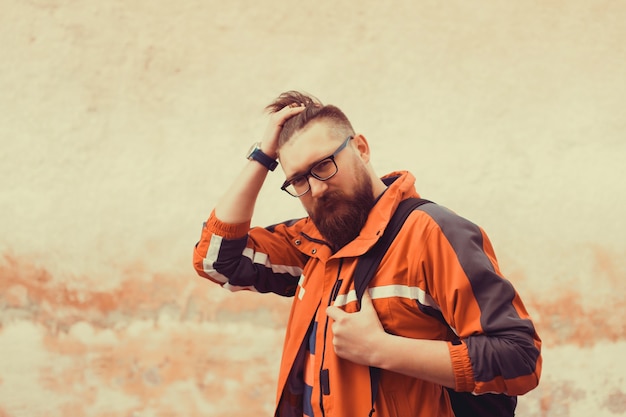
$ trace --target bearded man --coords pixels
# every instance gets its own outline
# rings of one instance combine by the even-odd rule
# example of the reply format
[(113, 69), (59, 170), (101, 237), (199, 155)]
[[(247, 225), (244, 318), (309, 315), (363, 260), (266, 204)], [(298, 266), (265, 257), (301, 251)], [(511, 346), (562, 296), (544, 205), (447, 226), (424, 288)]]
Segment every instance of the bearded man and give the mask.
[[(521, 395), (536, 387), (541, 373), (541, 342), (518, 293), (500, 272), (493, 249), (483, 229), (437, 204), (427, 204), (410, 215), (383, 259), (360, 304), (356, 301), (353, 275), (357, 261), (378, 241), (401, 200), (419, 196), (414, 186), (415, 178), (408, 172), (396, 172), (379, 178), (371, 165), (369, 143), (363, 134), (356, 133), (343, 111), (302, 92), (285, 92), (269, 105), (270, 121), (262, 141), (251, 148), (243, 170), (215, 207), (202, 229), (202, 235), (194, 250), (194, 266), (198, 274), (232, 291), (244, 289), (293, 297), (278, 382), (275, 417), (308, 417), (389, 416), (454, 416), (448, 389), (461, 392)], [(268, 227), (250, 227), (254, 206), (267, 174), (278, 166), (278, 158), (286, 179), (281, 189), (301, 202), (309, 216)], [(371, 397), (370, 368), (381, 368), (376, 397)]]

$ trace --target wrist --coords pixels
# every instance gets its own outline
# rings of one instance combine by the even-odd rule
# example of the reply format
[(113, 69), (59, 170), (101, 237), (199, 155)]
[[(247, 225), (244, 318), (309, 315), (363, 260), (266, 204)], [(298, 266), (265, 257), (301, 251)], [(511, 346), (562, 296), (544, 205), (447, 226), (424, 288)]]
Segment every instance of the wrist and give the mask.
[(387, 350), (388, 344), (392, 342), (391, 338), (394, 336), (384, 333), (371, 342), (372, 343), (369, 355), (368, 362), (370, 366), (377, 367), (382, 369), (386, 369), (389, 365), (387, 356), (388, 354)]
[(266, 155), (275, 160), (276, 160), (278, 155), (276, 149), (272, 147), (264, 142), (259, 143), (259, 149)]
[(270, 171), (274, 170), (278, 164), (276, 158), (269, 155), (263, 151), (261, 147), (263, 145), (258, 141), (257, 143), (253, 144), (246, 156), (248, 160), (255, 161), (262, 165)]

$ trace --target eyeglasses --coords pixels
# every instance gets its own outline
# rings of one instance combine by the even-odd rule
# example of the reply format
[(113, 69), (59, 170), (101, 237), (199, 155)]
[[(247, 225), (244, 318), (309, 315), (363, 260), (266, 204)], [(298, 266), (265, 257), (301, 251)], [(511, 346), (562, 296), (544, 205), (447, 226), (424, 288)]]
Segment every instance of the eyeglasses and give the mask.
[(300, 197), (310, 191), (309, 177), (313, 177), (318, 180), (322, 181), (326, 181), (334, 176), (338, 171), (338, 167), (336, 163), (335, 158), (347, 145), (354, 136), (348, 136), (345, 140), (331, 155), (317, 162), (304, 174), (285, 181), (281, 187), (282, 190), (294, 197)]

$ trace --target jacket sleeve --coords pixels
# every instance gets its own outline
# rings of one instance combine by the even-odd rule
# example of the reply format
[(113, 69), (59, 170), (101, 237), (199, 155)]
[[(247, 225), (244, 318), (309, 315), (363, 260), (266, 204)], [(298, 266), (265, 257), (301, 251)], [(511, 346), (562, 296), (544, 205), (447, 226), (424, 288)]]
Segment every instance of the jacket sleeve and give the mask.
[(229, 224), (220, 221), (213, 212), (203, 226), (200, 241), (195, 245), (193, 257), (194, 268), (198, 274), (232, 291), (247, 290), (262, 292), (272, 292), (285, 296), (293, 296), (295, 292), (306, 258), (290, 242), (294, 240), (300, 229), (300, 225), (304, 220), (286, 222), (266, 228), (250, 228), (249, 223)]
[(541, 342), (533, 323), (513, 285), (500, 273), (492, 246), (484, 231), (478, 226), (440, 206), (425, 208), (436, 224), (429, 232), (427, 239), (424, 268), (431, 294), (441, 309), (441, 313), (459, 339), (448, 343), (454, 371), (457, 391), (470, 391), (478, 394), (491, 392), (521, 395), (535, 388), (538, 384), (541, 372)]

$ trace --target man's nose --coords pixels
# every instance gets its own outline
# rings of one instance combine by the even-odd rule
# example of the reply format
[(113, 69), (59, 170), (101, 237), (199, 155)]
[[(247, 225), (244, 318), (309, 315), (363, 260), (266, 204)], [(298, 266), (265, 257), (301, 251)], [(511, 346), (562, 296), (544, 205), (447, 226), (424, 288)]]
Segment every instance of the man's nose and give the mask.
[(319, 180), (311, 176), (309, 179), (308, 179), (311, 191), (311, 196), (315, 198), (319, 197), (324, 194), (324, 193), (328, 188), (327, 182)]

